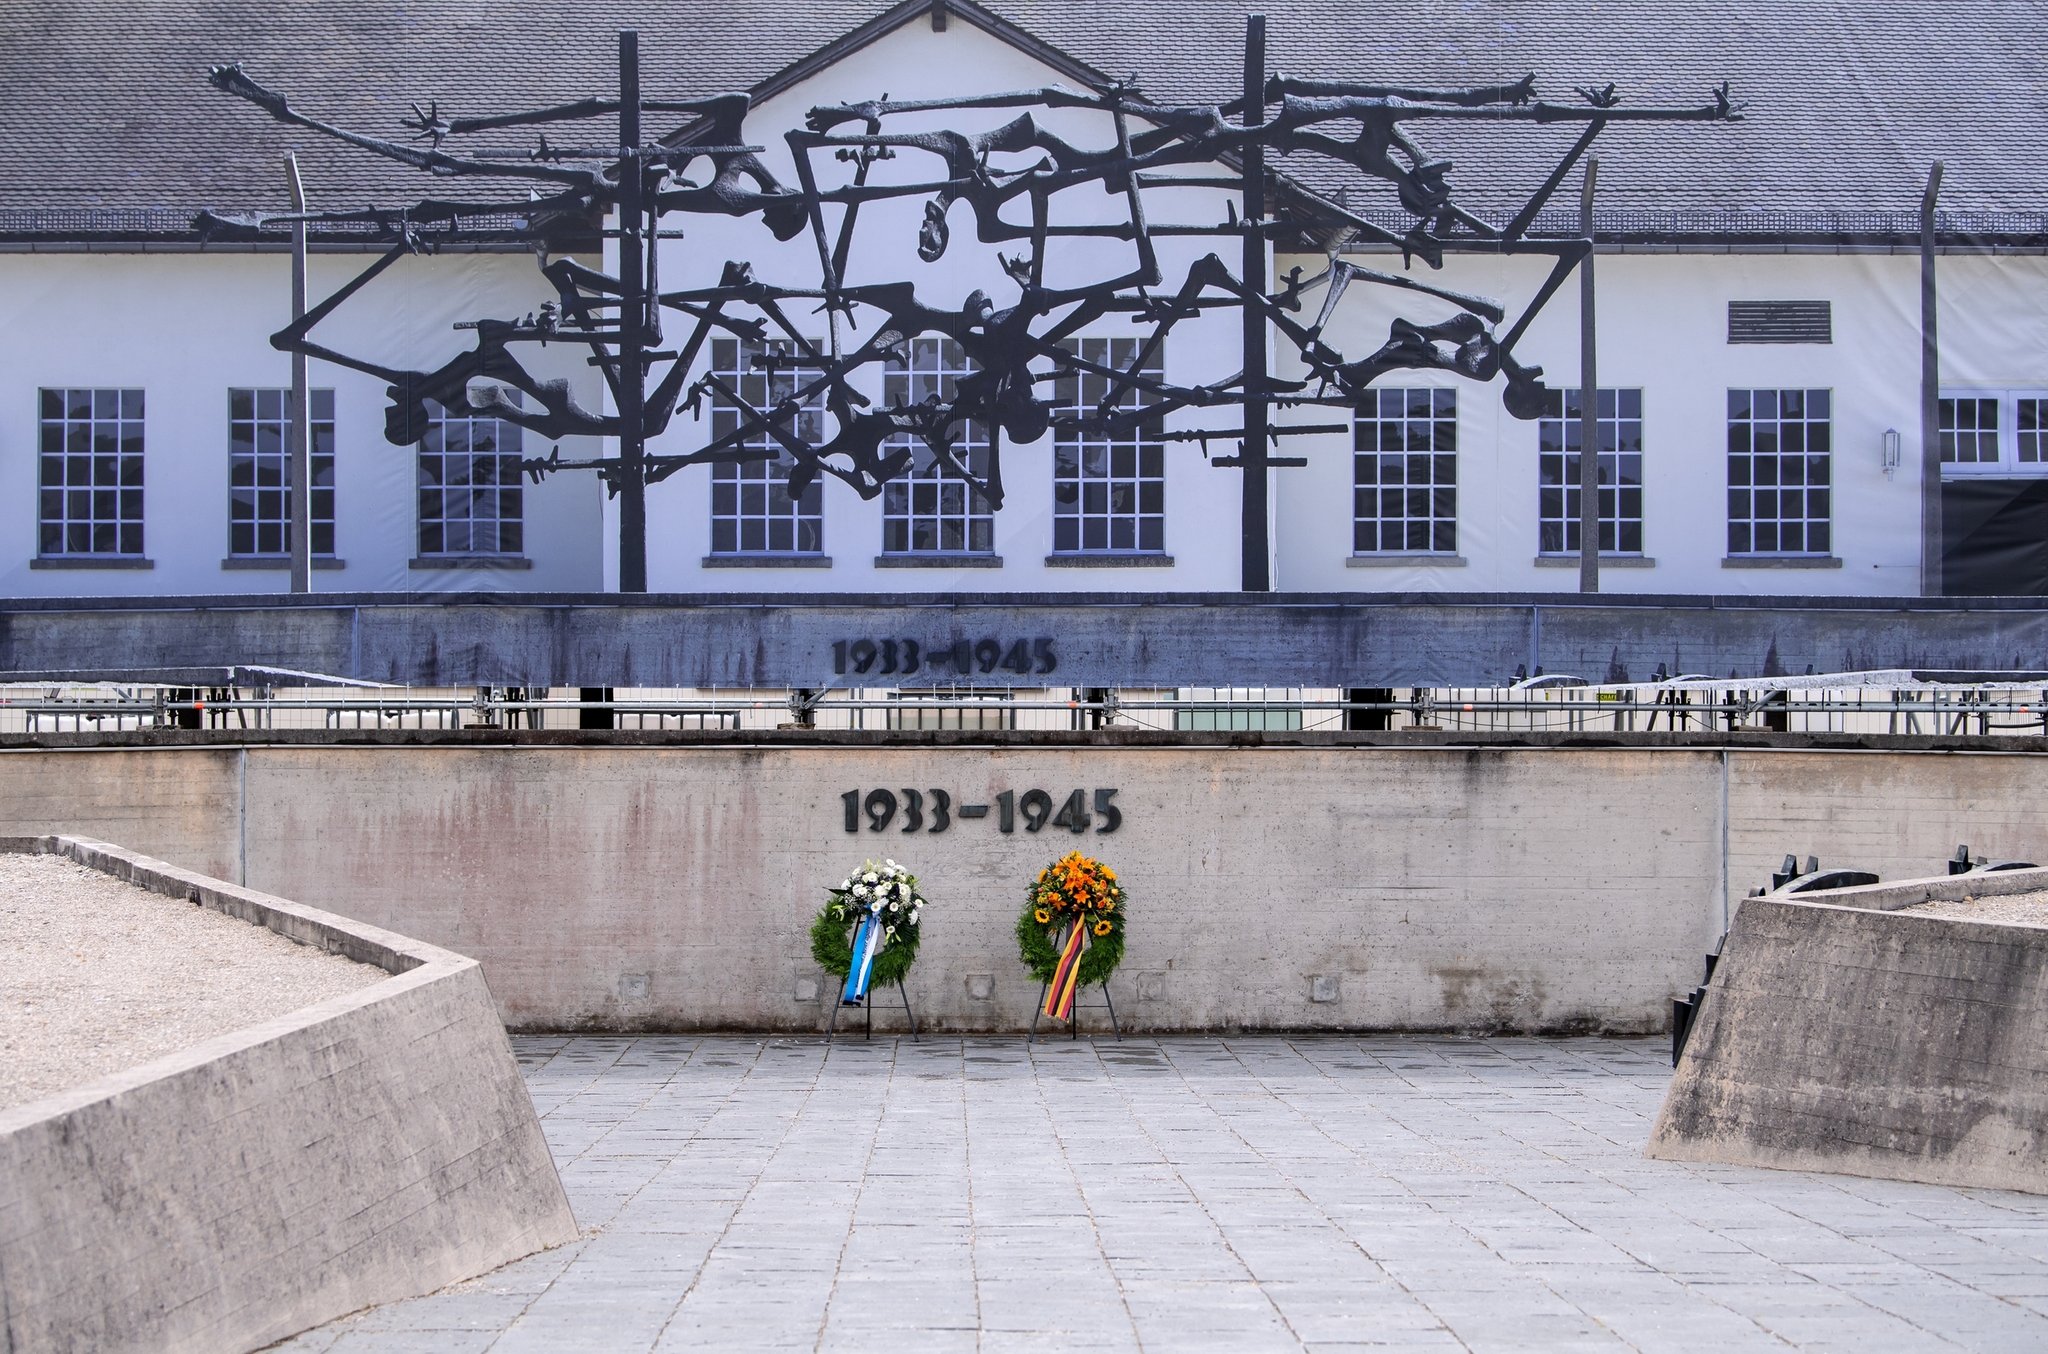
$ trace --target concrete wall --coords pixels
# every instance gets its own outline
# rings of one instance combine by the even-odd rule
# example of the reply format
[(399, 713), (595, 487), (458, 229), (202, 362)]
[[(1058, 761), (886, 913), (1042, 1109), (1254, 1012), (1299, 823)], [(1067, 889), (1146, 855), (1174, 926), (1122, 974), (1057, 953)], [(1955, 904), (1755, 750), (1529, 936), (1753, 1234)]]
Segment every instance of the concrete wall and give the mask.
[(576, 1236), (576, 1227), (478, 965), (460, 956), (97, 843), (42, 840), (8, 845), (57, 851), (155, 891), (195, 901), (392, 972), (391, 979), (0, 1114), (0, 1347), (19, 1351), (248, 1350), (353, 1310), (427, 1292)]
[[(1198, 736), (1145, 746), (1018, 741), (1002, 746), (824, 736), (743, 746), (320, 746), (0, 753), (0, 819), (30, 830), (96, 831), (114, 821), (169, 858), (217, 859), (226, 846), (247, 882), (478, 956), (506, 1019), (516, 1027), (821, 1029), (827, 1014), (805, 936), (823, 889), (867, 855), (890, 855), (921, 873), (934, 906), (910, 992), (928, 1026), (966, 1031), (1021, 1029), (1038, 991), (1018, 966), (1010, 930), (1030, 874), (1074, 846), (1108, 859), (1134, 894), (1129, 949), (1113, 993), (1128, 1022), (1143, 1029), (1360, 1028), (1662, 1029), (1738, 897), (1790, 851), (1906, 876), (1923, 874), (1962, 841), (1994, 857), (2042, 851), (2044, 756), (1655, 747), (1513, 748), (1395, 747), (1312, 739), (1258, 747)], [(957, 806), (1028, 790), (1114, 789), (1124, 822), (1114, 834), (998, 833), (995, 818), (959, 820)], [(956, 810), (945, 833), (844, 831), (842, 793), (946, 789)], [(191, 767), (193, 796), (141, 823), (126, 784), (172, 783)], [(986, 999), (969, 990), (975, 974), (992, 980)]]
[[(1647, 1149), (1651, 1157), (1809, 1170), (2048, 1193), (2048, 929), (1770, 898), (1743, 902)], [(2028, 871), (2029, 880), (2002, 882), (2040, 888), (2048, 871)], [(1976, 893), (1997, 891), (1994, 877), (1967, 885)], [(1902, 907), (1919, 898), (1868, 898)]]

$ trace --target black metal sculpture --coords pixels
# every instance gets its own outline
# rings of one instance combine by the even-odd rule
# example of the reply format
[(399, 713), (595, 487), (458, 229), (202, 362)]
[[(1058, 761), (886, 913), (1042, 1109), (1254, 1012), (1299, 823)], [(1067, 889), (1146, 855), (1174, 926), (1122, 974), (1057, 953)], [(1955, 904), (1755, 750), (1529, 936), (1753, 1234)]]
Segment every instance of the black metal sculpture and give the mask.
[[(278, 214), (201, 214), (205, 234), (250, 233), (301, 223), (370, 228), (391, 245), (353, 280), (271, 339), (275, 346), (372, 374), (389, 383), (388, 439), (407, 445), (426, 431), (428, 402), (494, 415), (546, 437), (617, 439), (617, 454), (527, 459), (527, 475), (593, 470), (621, 500), (620, 588), (645, 591), (645, 488), (690, 465), (789, 458), (792, 496), (828, 473), (870, 498), (912, 466), (911, 438), (995, 508), (1002, 504), (1000, 442), (1034, 443), (1053, 427), (1130, 431), (1180, 409), (1239, 409), (1236, 425), (1174, 430), (1172, 439), (1239, 442), (1239, 455), (1214, 460), (1245, 471), (1244, 588), (1267, 590), (1266, 470), (1300, 461), (1270, 454), (1277, 438), (1331, 427), (1271, 422), (1274, 406), (1355, 406), (1389, 371), (1433, 369), (1484, 382), (1504, 375), (1506, 409), (1526, 420), (1545, 407), (1541, 369), (1514, 356), (1531, 322), (1591, 247), (1590, 239), (1532, 236), (1538, 215), (1605, 126), (1619, 120), (1718, 122), (1740, 117), (1724, 86), (1698, 108), (1622, 108), (1611, 84), (1562, 104), (1537, 97), (1532, 77), (1510, 85), (1443, 89), (1266, 78), (1263, 19), (1252, 19), (1242, 99), (1216, 106), (1160, 105), (1124, 84), (1094, 93), (1055, 87), (968, 98), (820, 106), (786, 140), (798, 182), (783, 183), (745, 139), (748, 95), (669, 101), (641, 98), (636, 35), (620, 34), (620, 96), (492, 117), (448, 118), (432, 103), (404, 120), (412, 143), (357, 134), (307, 115), (233, 65), (212, 69), (210, 82), (284, 121), (440, 177), (524, 181), (527, 201), (427, 198), (404, 207)], [(431, 249), (476, 218), (514, 218), (558, 299), (524, 318), (474, 320), (475, 345), (432, 371), (403, 370), (324, 346), (313, 330), (403, 256)], [(1318, 154), (1389, 185), (1413, 224), (1401, 233), (1325, 201), (1312, 212), (1436, 269), (1450, 252), (1527, 253), (1555, 259), (1546, 281), (1512, 323), (1499, 303), (1336, 259), (1316, 278), (1266, 279), (1267, 244), (1298, 225), (1268, 213), (1265, 152)], [(982, 245), (1023, 247), (1000, 262), (1017, 295), (1007, 306), (978, 291), (951, 308), (920, 301), (913, 280), (852, 285), (846, 275), (863, 205), (905, 198), (924, 200), (917, 255), (929, 263), (946, 255), (959, 205)], [(1429, 158), (1408, 135), (1413, 124), (1448, 122), (1580, 125), (1578, 138), (1510, 219), (1497, 223), (1455, 201), (1446, 160)], [(663, 290), (658, 269), (664, 217), (756, 217), (780, 241), (810, 234), (819, 276), (801, 287), (757, 278), (748, 263), (726, 262), (716, 283)], [(1245, 362), (1236, 377), (1204, 386), (1175, 385), (1158, 374), (1155, 358), (1171, 330), (1191, 317), (1226, 307), (1242, 314)], [(1423, 293), (1457, 308), (1452, 319), (1429, 325), (1396, 318), (1378, 350), (1349, 359), (1326, 341), (1331, 318), (1348, 289), (1361, 284)], [(949, 398), (876, 407), (853, 377), (895, 359), (921, 334), (956, 340), (971, 369)], [(709, 340), (720, 334), (781, 347), (776, 361), (802, 374), (760, 408), (715, 374), (691, 379)], [(528, 344), (584, 344), (603, 375), (613, 412), (581, 406), (566, 381), (537, 379), (517, 355)], [(1046, 284), (1048, 246), (1073, 236), (1129, 242), (1129, 267), (1078, 287)], [(1191, 186), (1241, 189), (1243, 210), (1222, 222), (1161, 222), (1147, 213), (1147, 193)], [(523, 157), (456, 153), (448, 147), (514, 129), (572, 126), (617, 118), (615, 144), (557, 144), (544, 129)], [(646, 443), (709, 396), (741, 411), (735, 428), (684, 453), (648, 454)], [(1134, 360), (1117, 366), (1084, 359), (1071, 339), (1112, 314), (1127, 318), (1140, 339)], [(1241, 238), (1241, 269), (1210, 253), (1172, 279), (1161, 268), (1157, 240), (1187, 235)], [(548, 255), (548, 246), (614, 219), (618, 274)], [(1013, 109), (1018, 116), (986, 131), (889, 131), (903, 116)], [(1121, 221), (1055, 221), (1055, 198), (1084, 191), (1121, 197)], [(1079, 110), (1108, 120), (1107, 144), (1085, 148), (1051, 131), (1042, 115)], [(1057, 408), (1046, 390), (1080, 372), (1099, 377), (1103, 394), (1090, 408)], [(907, 155), (930, 158), (934, 172), (907, 182), (874, 182), (873, 165)], [(1306, 377), (1275, 380), (1266, 358), (1269, 331), (1298, 352)], [(984, 470), (959, 455), (960, 432), (971, 421), (991, 431)], [(823, 400), (829, 435), (799, 436), (798, 414)], [(647, 113), (684, 119), (675, 133), (649, 142), (640, 127)], [(791, 316), (798, 305), (823, 312), (822, 337)], [(684, 322), (680, 343), (662, 347), (668, 317)], [(1235, 159), (1235, 177), (1188, 172)]]

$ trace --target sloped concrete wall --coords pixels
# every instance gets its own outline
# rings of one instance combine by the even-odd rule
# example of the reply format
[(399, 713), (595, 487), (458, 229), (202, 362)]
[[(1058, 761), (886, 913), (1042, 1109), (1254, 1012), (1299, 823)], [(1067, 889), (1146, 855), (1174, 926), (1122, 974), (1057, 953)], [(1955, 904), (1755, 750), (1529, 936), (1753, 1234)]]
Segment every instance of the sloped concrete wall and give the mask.
[(21, 1351), (247, 1351), (367, 1305), (424, 1293), (574, 1237), (577, 1230), (478, 964), (460, 956), (92, 842), (47, 839), (7, 846), (56, 851), (171, 897), (195, 901), (392, 972), (390, 979), (0, 1115), (0, 1347)]
[[(1742, 904), (1647, 1148), (1650, 1157), (1806, 1170), (2048, 1193), (2048, 929), (1757, 897)], [(1898, 908), (1953, 889), (1883, 885), (1864, 894), (1866, 901)]]

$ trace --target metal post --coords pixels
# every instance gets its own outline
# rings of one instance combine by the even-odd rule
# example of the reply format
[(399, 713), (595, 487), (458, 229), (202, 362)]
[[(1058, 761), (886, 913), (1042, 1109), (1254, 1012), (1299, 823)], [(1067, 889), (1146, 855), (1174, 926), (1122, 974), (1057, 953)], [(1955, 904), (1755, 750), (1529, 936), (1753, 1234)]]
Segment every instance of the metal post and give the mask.
[(1942, 516), (1942, 478), (1939, 419), (1939, 349), (1937, 325), (1936, 206), (1945, 166), (1938, 160), (1931, 165), (1921, 203), (1920, 240), (1921, 381), (1920, 386), (1921, 437), (1921, 595), (1936, 598), (1944, 593), (1944, 536)]
[[(1581, 388), (1580, 393), (1580, 577), (1579, 590), (1583, 593), (1599, 592), (1600, 525), (1599, 430), (1598, 387), (1596, 364), (1596, 302), (1594, 254), (1594, 200), (1599, 160), (1589, 158), (1585, 164), (1580, 203), (1580, 230), (1588, 250), (1580, 265)], [(1617, 502), (1620, 485), (1617, 477)]]
[[(311, 445), (308, 359), (303, 349), (294, 349), (291, 362), (291, 412), (289, 474), (290, 523), (288, 544), (290, 555), (289, 591), (294, 594), (311, 593), (312, 528), (311, 523)], [(308, 287), (308, 227), (302, 219), (293, 224), (291, 276), (292, 314), (294, 326), (304, 322)], [(303, 213), (307, 210), (307, 199), (295, 152), (286, 152), (285, 169), (294, 212)]]
[[(1241, 590), (1262, 593), (1272, 589), (1269, 532), (1269, 414), (1267, 333), (1265, 319), (1256, 307), (1246, 303), (1241, 309), (1244, 390)], [(1264, 223), (1266, 212), (1263, 145), (1258, 137), (1247, 138), (1243, 155), (1243, 281), (1248, 290), (1263, 294), (1268, 288)], [(1245, 126), (1252, 129), (1263, 125), (1265, 73), (1265, 16), (1253, 13), (1247, 19), (1243, 74)]]
[(622, 593), (643, 593), (647, 590), (644, 415), (645, 363), (643, 353), (646, 304), (643, 262), (644, 178), (639, 154), (641, 134), (637, 31), (625, 30), (618, 37), (620, 94), (619, 131), (622, 153), (622, 187), (619, 211), (620, 300), (619, 396), (621, 477), (620, 482), (619, 588)]

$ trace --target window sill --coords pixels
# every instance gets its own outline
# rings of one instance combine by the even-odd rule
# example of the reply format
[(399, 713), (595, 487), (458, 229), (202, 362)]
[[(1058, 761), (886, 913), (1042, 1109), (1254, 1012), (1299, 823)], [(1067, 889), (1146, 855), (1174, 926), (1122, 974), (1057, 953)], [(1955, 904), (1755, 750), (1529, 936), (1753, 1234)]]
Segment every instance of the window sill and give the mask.
[(831, 557), (820, 554), (735, 554), (731, 555), (709, 555), (702, 559), (702, 567), (730, 569), (765, 568), (781, 569), (786, 568), (829, 569), (832, 564)]
[[(221, 562), (221, 569), (231, 571), (289, 571), (292, 562), (288, 556), (247, 556), (224, 558)], [(337, 571), (345, 568), (345, 560), (335, 557), (314, 557), (310, 564), (314, 571)]]
[(1053, 553), (1045, 557), (1045, 566), (1057, 568), (1172, 568), (1175, 562), (1171, 555), (1160, 553), (1074, 553)]
[(1943, 463), (1941, 475), (1942, 482), (2009, 479), (2036, 479), (2048, 477), (2048, 462), (2015, 464), (2005, 463), (1974, 463), (1965, 468), (1952, 463)]
[(1821, 555), (1731, 555), (1720, 561), (1723, 569), (1841, 569), (1844, 561), (1837, 557)]
[(407, 566), (414, 570), (529, 570), (534, 567), (532, 560), (526, 557), (498, 555), (464, 556), (451, 555), (414, 557)]
[[(1599, 557), (1599, 568), (1604, 569), (1614, 568), (1625, 569), (1646, 569), (1656, 567), (1657, 562), (1655, 558), (1642, 555), (1615, 555), (1602, 553)], [(1535, 556), (1534, 563), (1535, 567), (1552, 568), (1579, 568), (1582, 558), (1576, 553), (1564, 554), (1547, 554)]]
[(987, 569), (1000, 569), (1004, 563), (999, 555), (980, 553), (902, 553), (877, 555), (873, 564), (878, 568)]
[(139, 556), (126, 556), (61, 555), (57, 556), (36, 556), (30, 560), (31, 570), (150, 570), (154, 568), (154, 560)]
[(1345, 560), (1348, 568), (1438, 567), (1466, 567), (1469, 561), (1463, 556), (1451, 553), (1413, 552), (1388, 552), (1382, 553), (1353, 554)]

